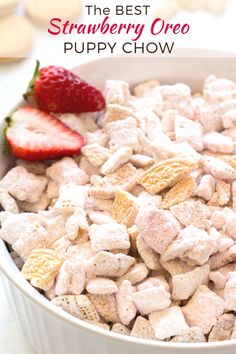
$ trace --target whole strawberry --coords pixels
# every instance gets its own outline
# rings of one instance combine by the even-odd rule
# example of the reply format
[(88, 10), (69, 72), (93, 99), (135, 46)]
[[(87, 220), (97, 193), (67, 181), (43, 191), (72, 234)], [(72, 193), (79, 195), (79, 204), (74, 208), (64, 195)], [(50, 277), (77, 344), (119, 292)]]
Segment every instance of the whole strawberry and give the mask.
[(32, 79), (29, 84), (27, 91), (23, 96), (30, 104), (46, 112), (61, 113), (77, 113), (101, 111), (105, 108), (105, 99), (101, 92), (97, 89), (78, 77), (77, 75), (59, 66), (49, 66), (39, 69), (39, 62), (37, 61), (36, 68)]

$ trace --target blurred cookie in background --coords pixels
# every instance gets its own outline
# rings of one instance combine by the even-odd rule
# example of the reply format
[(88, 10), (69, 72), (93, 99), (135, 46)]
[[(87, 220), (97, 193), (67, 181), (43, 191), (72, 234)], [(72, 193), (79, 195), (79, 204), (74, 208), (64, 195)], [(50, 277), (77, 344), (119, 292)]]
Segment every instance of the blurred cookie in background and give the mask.
[(82, 11), (82, 0), (25, 0), (25, 10), (27, 15), (34, 21), (38, 24), (42, 26), (48, 26), (49, 22), (52, 18), (71, 19), (77, 19), (80, 15)]
[(228, 0), (201, 0), (203, 3), (203, 7), (207, 10), (217, 15), (221, 14), (225, 9), (227, 4)]
[(19, 3), (19, 0), (0, 0), (0, 17), (9, 15), (9, 14), (13, 13), (16, 9)]
[(203, 0), (178, 0), (179, 4), (181, 8), (189, 11), (195, 11), (201, 8), (202, 6), (202, 4)]
[(156, 16), (157, 16), (164, 19), (168, 19), (175, 16), (176, 14), (182, 10), (190, 11), (205, 10), (212, 13), (216, 15), (219, 15), (224, 12), (225, 9), (227, 4), (228, 0), (157, 0), (156, 5)]
[(11, 15), (0, 19), (0, 62), (5, 62), (14, 61), (27, 56), (32, 47), (34, 37), (35, 33), (35, 29), (29, 20), (21, 16)]
[(164, 19), (168, 19), (174, 17), (181, 8), (179, 4), (178, 0), (158, 0), (156, 3), (156, 15), (160, 18)]

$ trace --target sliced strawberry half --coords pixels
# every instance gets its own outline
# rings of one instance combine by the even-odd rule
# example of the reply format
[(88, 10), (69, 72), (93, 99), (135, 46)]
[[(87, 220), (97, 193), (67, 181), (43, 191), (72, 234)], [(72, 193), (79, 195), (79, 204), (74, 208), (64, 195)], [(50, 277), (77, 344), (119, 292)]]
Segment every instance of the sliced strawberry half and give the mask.
[(28, 106), (20, 108), (16, 111), (14, 113), (8, 121), (8, 126), (5, 132), (6, 140), (12, 154), (18, 158), (29, 161), (40, 161), (67, 156), (72, 156), (78, 154), (84, 143), (83, 137), (77, 133), (73, 131), (54, 116), (43, 112), (37, 109)]

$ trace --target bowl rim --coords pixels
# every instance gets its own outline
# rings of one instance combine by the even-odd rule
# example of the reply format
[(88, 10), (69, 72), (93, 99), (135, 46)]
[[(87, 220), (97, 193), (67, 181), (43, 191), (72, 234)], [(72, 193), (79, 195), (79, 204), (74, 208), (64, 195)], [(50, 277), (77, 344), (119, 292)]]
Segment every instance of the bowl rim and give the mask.
[[(204, 349), (235, 348), (236, 344), (236, 339), (229, 340), (218, 342), (187, 343), (165, 342), (157, 340), (143, 339), (120, 334), (110, 331), (104, 329), (79, 319), (68, 313), (52, 303), (46, 297), (41, 294), (23, 278), (8, 251), (5, 242), (0, 239), (0, 269), (7, 279), (22, 293), (30, 300), (53, 317), (63, 321), (72, 326), (77, 330), (82, 328), (88, 332), (92, 332), (105, 338), (123, 342), (124, 343), (135, 344), (141, 346), (165, 349), (180, 349), (184, 350), (191, 349), (199, 350)], [(107, 57), (103, 57), (88, 61), (71, 69), (72, 71), (79, 68), (84, 68), (90, 65), (99, 64), (111, 58)], [(202, 53), (216, 52), (210, 50), (200, 49)], [(22, 99), (11, 110), (12, 111), (18, 106), (23, 104)], [(6, 265), (2, 264), (2, 256), (8, 260), (5, 261)], [(15, 275), (16, 271), (19, 276), (19, 280)], [(235, 57), (231, 53), (227, 53), (227, 55)], [(184, 53), (186, 54), (187, 49), (184, 49)], [(217, 50), (218, 53), (226, 54)], [(199, 49), (193, 49), (193, 51), (197, 51)], [(9, 262), (11, 263), (11, 267), (9, 267)]]

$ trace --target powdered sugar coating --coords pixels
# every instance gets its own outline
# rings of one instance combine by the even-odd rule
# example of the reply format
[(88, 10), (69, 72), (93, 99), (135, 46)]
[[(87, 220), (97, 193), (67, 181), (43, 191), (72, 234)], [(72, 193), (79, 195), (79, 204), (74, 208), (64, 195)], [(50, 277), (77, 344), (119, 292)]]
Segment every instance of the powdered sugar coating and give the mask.
[(98, 114), (60, 115), (60, 119), (84, 136), (86, 143), (81, 152), (81, 156), (68, 157), (39, 164), (19, 161), (0, 182), (0, 203), (5, 211), (0, 213), (0, 235), (10, 246), (12, 256), (32, 285), (40, 287), (48, 299), (69, 313), (94, 325), (123, 334), (145, 339), (194, 343), (235, 338), (235, 322), (236, 223), (235, 219), (236, 205), (236, 122), (235, 118), (236, 102), (236, 84), (229, 80), (210, 76), (205, 81), (202, 93), (193, 93), (187, 84), (162, 85), (156, 80), (140, 83), (131, 90), (128, 83), (124, 81), (108, 80), (105, 89), (107, 108)]

